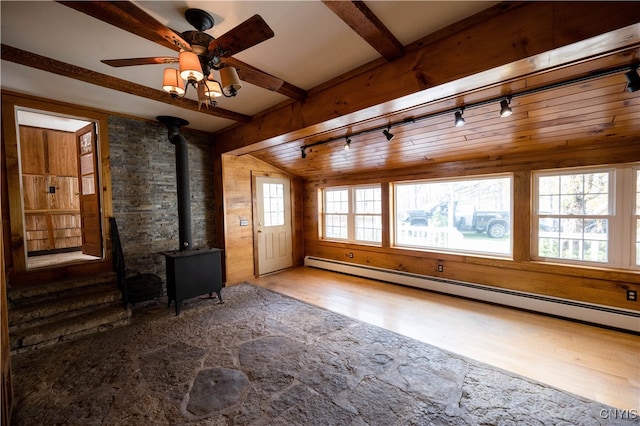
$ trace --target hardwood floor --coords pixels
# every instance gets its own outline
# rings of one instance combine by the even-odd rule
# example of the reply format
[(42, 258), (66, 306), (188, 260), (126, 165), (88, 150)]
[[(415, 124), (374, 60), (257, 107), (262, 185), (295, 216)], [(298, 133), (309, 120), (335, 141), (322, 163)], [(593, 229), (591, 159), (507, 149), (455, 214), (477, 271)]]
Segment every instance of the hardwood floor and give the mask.
[(312, 268), (300, 267), (249, 281), (252, 283), (362, 321), (388, 329), (446, 350), (620, 409), (640, 411), (640, 336), (532, 313), (444, 295), (414, 288), (380, 282)]

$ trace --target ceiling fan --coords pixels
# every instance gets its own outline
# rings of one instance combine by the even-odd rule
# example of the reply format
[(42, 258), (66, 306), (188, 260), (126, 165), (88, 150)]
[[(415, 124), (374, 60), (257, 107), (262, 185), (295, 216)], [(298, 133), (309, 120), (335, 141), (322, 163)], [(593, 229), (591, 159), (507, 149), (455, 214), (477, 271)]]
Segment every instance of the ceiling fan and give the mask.
[[(111, 66), (118, 67), (153, 64), (180, 64), (180, 72), (176, 69), (165, 69), (163, 88), (174, 97), (183, 96), (189, 85), (197, 88), (200, 101), (209, 98), (215, 106), (214, 96), (234, 97), (241, 86), (240, 79), (270, 90), (278, 91), (283, 84), (282, 80), (242, 63), (231, 56), (273, 37), (274, 33), (262, 17), (256, 14), (216, 39), (205, 32), (214, 26), (214, 18), (204, 10), (192, 8), (186, 10), (185, 17), (188, 23), (196, 29), (179, 33), (162, 24), (131, 2), (125, 1), (101, 2), (93, 1), (60, 1), (60, 3), (132, 33), (180, 52), (176, 58), (167, 56), (103, 60), (102, 62)], [(214, 70), (220, 73), (220, 81), (214, 77)], [(180, 77), (187, 81), (186, 89)]]

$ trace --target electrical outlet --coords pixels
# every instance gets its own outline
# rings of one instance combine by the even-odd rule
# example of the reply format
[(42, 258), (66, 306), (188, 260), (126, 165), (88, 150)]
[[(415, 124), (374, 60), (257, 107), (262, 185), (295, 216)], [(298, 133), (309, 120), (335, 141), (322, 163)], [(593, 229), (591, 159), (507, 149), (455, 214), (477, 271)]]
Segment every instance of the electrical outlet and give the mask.
[(444, 269), (443, 265), (439, 264), (437, 267), (437, 271), (441, 273), (441, 271), (442, 273)]
[(352, 259), (354, 256), (352, 252), (349, 252), (348, 257)]
[(627, 294), (626, 299), (629, 301), (637, 301), (637, 291), (635, 290), (627, 290)]

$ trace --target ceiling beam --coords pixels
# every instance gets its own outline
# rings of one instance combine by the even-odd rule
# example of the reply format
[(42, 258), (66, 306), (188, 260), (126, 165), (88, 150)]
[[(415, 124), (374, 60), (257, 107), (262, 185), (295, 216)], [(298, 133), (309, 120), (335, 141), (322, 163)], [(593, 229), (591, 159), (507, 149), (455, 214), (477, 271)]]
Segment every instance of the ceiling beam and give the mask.
[[(582, 60), (589, 54), (600, 54), (634, 45), (640, 38), (640, 10), (634, 2), (588, 2), (588, 8), (581, 2), (505, 2), (481, 12), (464, 27), (456, 23), (454, 31), (438, 31), (434, 39), (424, 38), (416, 49), (391, 62), (381, 64), (344, 79), (338, 79), (336, 84), (318, 91), (310, 90), (306, 100), (289, 104), (255, 117), (251, 124), (234, 126), (216, 133), (215, 152), (224, 153), (243, 154), (341, 128), (352, 124), (371, 120), (457, 94), (506, 81), (528, 74)], [(581, 50), (571, 48), (554, 50), (582, 41)], [(606, 34), (615, 30), (621, 30), (612, 35)], [(508, 83), (503, 90), (510, 90)]]
[(154, 42), (173, 50), (178, 51), (182, 48), (190, 50), (189, 44), (183, 39), (181, 35), (161, 24), (131, 2), (119, 1), (57, 1), (59, 3), (100, 20)]
[(403, 46), (373, 12), (361, 1), (337, 1), (323, 0), (323, 3), (368, 43), (384, 57), (387, 61), (391, 61), (400, 57), (404, 54)]
[(253, 117), (216, 107), (210, 109), (201, 107), (198, 101), (185, 98), (171, 98), (166, 92), (90, 70), (3, 44), (1, 44), (1, 55), (2, 59), (22, 65), (38, 69), (99, 86), (156, 101), (197, 112), (244, 123), (250, 122)]

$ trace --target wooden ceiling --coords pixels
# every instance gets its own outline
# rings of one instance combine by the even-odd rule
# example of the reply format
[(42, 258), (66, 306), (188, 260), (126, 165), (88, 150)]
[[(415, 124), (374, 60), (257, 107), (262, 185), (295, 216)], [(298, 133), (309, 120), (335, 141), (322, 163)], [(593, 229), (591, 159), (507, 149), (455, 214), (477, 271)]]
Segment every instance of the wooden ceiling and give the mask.
[[(621, 143), (636, 154), (640, 151), (640, 92), (631, 93), (626, 90), (627, 82), (623, 71), (534, 93), (514, 97), (511, 102), (512, 116), (500, 117), (499, 96), (495, 97), (497, 88), (489, 88), (459, 95), (377, 120), (252, 152), (253, 156), (304, 179), (312, 179), (349, 174), (377, 174), (394, 170), (399, 172), (423, 168), (429, 164), (477, 161), (492, 161), (508, 168), (507, 157), (511, 162), (531, 160), (537, 154), (542, 162), (551, 149), (556, 152), (580, 147), (585, 149), (614, 142)], [(561, 81), (570, 81), (569, 74), (583, 75), (585, 69), (597, 69), (611, 63), (611, 58), (601, 58), (575, 67), (537, 75), (511, 82), (509, 86), (514, 94)], [(464, 108), (465, 126), (454, 127), (454, 109), (458, 106), (480, 103), (488, 99), (496, 100), (481, 106)], [(388, 142), (381, 130), (357, 134), (385, 123), (401, 123), (406, 119), (407, 123), (390, 128), (395, 137)], [(337, 140), (319, 144), (306, 149), (306, 159), (301, 157), (301, 146), (327, 141), (333, 138)], [(345, 136), (350, 136), (350, 150), (344, 150)], [(411, 118), (426, 117), (413, 122)]]

